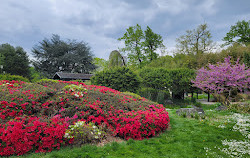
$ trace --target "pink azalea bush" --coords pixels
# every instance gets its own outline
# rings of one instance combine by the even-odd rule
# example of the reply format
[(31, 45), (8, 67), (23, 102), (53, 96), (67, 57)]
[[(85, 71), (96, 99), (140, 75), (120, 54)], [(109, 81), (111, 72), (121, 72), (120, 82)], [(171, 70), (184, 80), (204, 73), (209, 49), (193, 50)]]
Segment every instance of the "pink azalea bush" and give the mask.
[(30, 151), (41, 152), (47, 152), (55, 149), (59, 149), (62, 145), (66, 145), (74, 142), (74, 138), (65, 138), (65, 132), (70, 125), (74, 125), (77, 121), (82, 121), (107, 128), (105, 130), (114, 136), (118, 136), (125, 139), (134, 139), (141, 140), (145, 138), (149, 138), (166, 129), (169, 123), (169, 117), (163, 105), (152, 102), (142, 97), (138, 98), (123, 93), (107, 87), (91, 85), (86, 85), (82, 83), (61, 81), (53, 82), (28, 83), (16, 81), (0, 81), (0, 156), (22, 155)]
[(234, 65), (230, 62), (230, 57), (226, 58), (225, 57), (224, 63), (219, 63), (216, 65), (212, 65), (210, 64), (207, 69), (205, 68), (204, 67), (198, 70), (196, 78), (193, 82), (195, 87), (197, 87), (201, 89), (206, 92), (222, 94), (225, 94), (227, 99), (228, 98), (232, 95), (233, 90), (237, 90), (241, 91), (245, 89), (250, 87), (250, 69), (246, 66), (243, 64), (239, 64), (239, 58), (237, 61)]

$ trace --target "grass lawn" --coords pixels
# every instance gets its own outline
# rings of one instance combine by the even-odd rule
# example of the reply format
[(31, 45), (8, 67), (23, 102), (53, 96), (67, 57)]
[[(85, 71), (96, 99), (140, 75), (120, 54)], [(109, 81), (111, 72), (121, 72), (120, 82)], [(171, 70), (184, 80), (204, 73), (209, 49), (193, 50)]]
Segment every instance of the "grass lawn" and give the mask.
[(245, 115), (235, 114), (229, 111), (221, 112), (214, 111), (215, 106), (203, 106), (203, 107), (207, 115), (205, 119), (185, 118), (176, 115), (176, 109), (169, 110), (171, 128), (157, 137), (140, 141), (130, 140), (121, 143), (113, 142), (102, 147), (98, 147), (93, 145), (86, 145), (78, 148), (64, 147), (58, 151), (54, 151), (50, 153), (31, 153), (20, 157), (34, 158), (41, 157), (49, 157), (53, 158), (62, 157), (83, 157), (90, 158), (101, 157), (113, 158), (122, 157), (150, 157), (148, 158), (157, 157), (185, 158), (204, 157), (230, 157), (230, 155), (240, 155), (243, 157), (249, 157), (249, 115)]

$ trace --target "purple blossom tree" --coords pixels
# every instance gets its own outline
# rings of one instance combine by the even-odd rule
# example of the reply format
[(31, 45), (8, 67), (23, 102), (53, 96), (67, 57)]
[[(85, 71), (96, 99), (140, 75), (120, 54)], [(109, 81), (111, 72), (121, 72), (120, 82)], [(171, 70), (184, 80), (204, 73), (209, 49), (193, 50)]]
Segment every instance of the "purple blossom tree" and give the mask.
[(224, 103), (222, 103), (227, 105), (230, 104), (229, 99), (232, 95), (233, 90), (241, 91), (245, 89), (250, 87), (250, 69), (246, 66), (243, 64), (239, 64), (239, 58), (237, 61), (233, 66), (230, 61), (230, 57), (227, 58), (225, 58), (224, 63), (217, 63), (217, 65), (212, 65), (210, 64), (206, 70), (204, 67), (198, 70), (196, 78), (193, 82), (194, 84), (193, 86), (197, 87), (204, 91), (209, 93), (222, 94), (224, 95), (226, 99)]

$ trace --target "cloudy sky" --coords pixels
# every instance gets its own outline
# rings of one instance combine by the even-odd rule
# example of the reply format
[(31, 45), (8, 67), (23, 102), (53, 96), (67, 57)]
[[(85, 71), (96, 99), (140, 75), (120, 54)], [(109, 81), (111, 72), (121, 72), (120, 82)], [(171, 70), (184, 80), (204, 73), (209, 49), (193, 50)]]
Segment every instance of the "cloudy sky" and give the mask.
[(122, 37), (128, 27), (140, 24), (144, 30), (148, 25), (156, 33), (160, 34), (163, 38), (168, 52), (174, 49), (176, 38), (184, 34), (186, 30), (195, 28), (206, 21), (212, 34), (214, 41), (221, 43), (221, 40), (230, 29), (230, 26), (235, 24), (239, 20), (250, 20), (250, 0), (0, 0), (0, 44), (8, 43), (14, 46), (21, 46), (30, 54), (33, 46), (36, 45), (45, 38), (50, 38), (52, 34), (58, 34), (64, 39), (74, 39), (88, 43), (92, 49), (94, 56), (107, 59), (111, 51), (123, 46), (122, 42), (117, 41), (118, 38)]

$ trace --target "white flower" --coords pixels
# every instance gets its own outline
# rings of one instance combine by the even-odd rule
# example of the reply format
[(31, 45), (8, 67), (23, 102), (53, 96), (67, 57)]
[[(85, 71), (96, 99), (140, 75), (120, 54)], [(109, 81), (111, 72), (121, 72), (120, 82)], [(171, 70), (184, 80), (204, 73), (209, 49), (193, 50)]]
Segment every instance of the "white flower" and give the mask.
[(69, 133), (65, 133), (64, 137), (67, 138), (69, 137)]
[(97, 139), (100, 137), (96, 136), (93, 138)]

